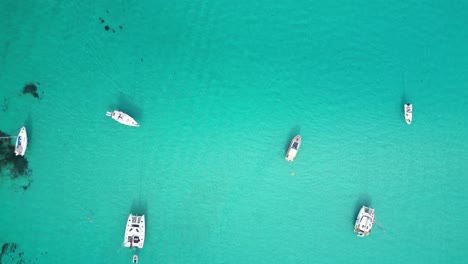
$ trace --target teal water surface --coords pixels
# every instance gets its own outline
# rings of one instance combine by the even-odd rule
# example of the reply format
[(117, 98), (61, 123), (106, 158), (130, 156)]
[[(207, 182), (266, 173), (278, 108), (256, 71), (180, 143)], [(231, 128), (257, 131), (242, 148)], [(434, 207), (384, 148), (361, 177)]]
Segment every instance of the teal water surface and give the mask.
[[(468, 166), (468, 53), (468, 1), (196, 1), (4, 1), (0, 2), (0, 77), (1, 131), (14, 136), (26, 124), (30, 140), (26, 156), (30, 173), (12, 179), (8, 167), (3, 167), (0, 179), (0, 243), (6, 246), (0, 263), (130, 263), (135, 252), (144, 263), (467, 263), (466, 237)], [(147, 221), (145, 248), (135, 251), (121, 248), (128, 213), (146, 214)], [(362, 203), (375, 208), (377, 221), (371, 236), (360, 239), (353, 232), (355, 215)], [(135, 117), (141, 128), (124, 127), (104, 114), (117, 108)], [(288, 143), (298, 133), (304, 141), (294, 163), (283, 160)], [(414, 119), (410, 127), (404, 122), (403, 105), (406, 101), (414, 104)], [(37, 84), (39, 99), (21, 92), (26, 83)]]

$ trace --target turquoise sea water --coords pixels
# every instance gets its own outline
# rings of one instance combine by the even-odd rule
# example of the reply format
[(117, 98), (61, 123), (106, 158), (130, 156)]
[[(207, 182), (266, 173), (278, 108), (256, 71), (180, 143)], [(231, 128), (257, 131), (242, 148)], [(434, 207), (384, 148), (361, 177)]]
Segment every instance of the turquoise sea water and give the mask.
[[(468, 232), (464, 225), (468, 217), (468, 117), (468, 1), (186, 1), (8, 1), (0, 2), (0, 75), (1, 131), (14, 136), (26, 124), (30, 139), (26, 157), (30, 173), (12, 180), (6, 167), (0, 178), (0, 244), (12, 243), (1, 256), (1, 263), (130, 263), (134, 251), (121, 248), (125, 222), (130, 212), (147, 215), (146, 245), (137, 253), (143, 263), (467, 263), (466, 239)], [(361, 239), (353, 233), (354, 218), (362, 203), (375, 207), (377, 221), (371, 236)], [(129, 113), (141, 124), (140, 128), (125, 127), (105, 116), (105, 112), (116, 109)], [(295, 134), (301, 134), (303, 143), (294, 164), (283, 160), (288, 143)], [(414, 104), (414, 118), (411, 127), (404, 122), (403, 105), (406, 101)], [(36, 82), (40, 99), (22, 93), (23, 85)]]

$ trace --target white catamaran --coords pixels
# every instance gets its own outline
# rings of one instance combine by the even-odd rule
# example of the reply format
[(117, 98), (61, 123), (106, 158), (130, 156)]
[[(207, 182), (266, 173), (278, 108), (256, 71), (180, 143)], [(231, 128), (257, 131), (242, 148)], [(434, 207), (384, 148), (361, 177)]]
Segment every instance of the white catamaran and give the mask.
[(143, 214), (143, 216), (139, 216), (130, 214), (126, 225), (125, 234), (123, 244), (124, 247), (126, 247), (133, 248), (131, 247), (143, 248), (145, 236), (145, 218)]
[(302, 136), (298, 135), (294, 137), (291, 142), (286, 155), (285, 158), (287, 161), (292, 162), (296, 156), (298, 151), (301, 144), (301, 137)]
[(412, 113), (413, 107), (412, 109), (412, 104), (405, 104), (404, 107), (405, 118), (406, 122), (408, 125), (411, 124), (412, 120)]
[(28, 142), (28, 141), (26, 129), (24, 126), (20, 129), (20, 131), (17, 137), (15, 147), (15, 155), (17, 156), (19, 155), (24, 156), (25, 153), (27, 148)]
[(360, 237), (368, 236), (371, 232), (372, 227), (374, 222), (374, 209), (369, 207), (363, 206), (362, 206), (359, 212), (356, 220), (354, 232), (357, 232), (357, 236)]
[(106, 112), (106, 115), (111, 117), (118, 122), (124, 125), (136, 127), (139, 127), (139, 124), (130, 116), (129, 115), (117, 110), (112, 111), (114, 112)]

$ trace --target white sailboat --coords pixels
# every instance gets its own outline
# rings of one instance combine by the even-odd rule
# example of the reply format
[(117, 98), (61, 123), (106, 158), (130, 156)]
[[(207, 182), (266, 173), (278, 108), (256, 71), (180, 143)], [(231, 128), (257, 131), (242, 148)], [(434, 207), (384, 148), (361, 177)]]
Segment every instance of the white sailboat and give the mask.
[(136, 127), (139, 127), (139, 125), (132, 117), (125, 113), (117, 110), (112, 111), (114, 112), (106, 112), (106, 115), (111, 117), (118, 122), (124, 125)]
[(285, 158), (287, 161), (292, 162), (296, 156), (298, 151), (301, 144), (301, 137), (302, 136), (298, 135), (294, 137), (291, 142), (286, 155)]
[(131, 247), (143, 248), (145, 239), (145, 218), (143, 214), (143, 216), (139, 216), (130, 214), (126, 225), (124, 240), (123, 242), (123, 246), (126, 247), (133, 248)]
[(132, 263), (138, 263), (138, 255), (134, 255), (132, 261)]
[(374, 211), (376, 211), (372, 208), (364, 206), (362, 206), (359, 212), (355, 223), (355, 227), (354, 232), (357, 232), (357, 236), (360, 237), (368, 236), (371, 232), (374, 221), (374, 216), (375, 218)]
[(28, 141), (26, 129), (24, 126), (20, 129), (20, 131), (17, 137), (15, 145), (15, 155), (17, 156), (19, 155), (24, 156), (25, 153), (27, 148), (28, 142)]
[(413, 107), (412, 109), (412, 104), (408, 104), (410, 103), (406, 104), (405, 103), (404, 108), (405, 118), (406, 122), (408, 125), (411, 124), (412, 120), (412, 113)]

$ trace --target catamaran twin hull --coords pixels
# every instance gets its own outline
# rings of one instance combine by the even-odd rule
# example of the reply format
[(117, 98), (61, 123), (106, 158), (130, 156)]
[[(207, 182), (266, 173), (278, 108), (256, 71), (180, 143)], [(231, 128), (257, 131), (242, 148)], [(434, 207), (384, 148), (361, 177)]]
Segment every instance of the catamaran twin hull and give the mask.
[(133, 248), (131, 247), (143, 248), (144, 244), (145, 236), (145, 224), (146, 226), (144, 214), (143, 216), (138, 216), (130, 214), (126, 225), (125, 233), (124, 237), (123, 246), (126, 247)]
[(371, 232), (374, 221), (374, 209), (369, 207), (363, 206), (362, 206), (359, 212), (355, 223), (355, 227), (354, 232), (356, 232), (358, 237), (361, 237), (368, 236)]

